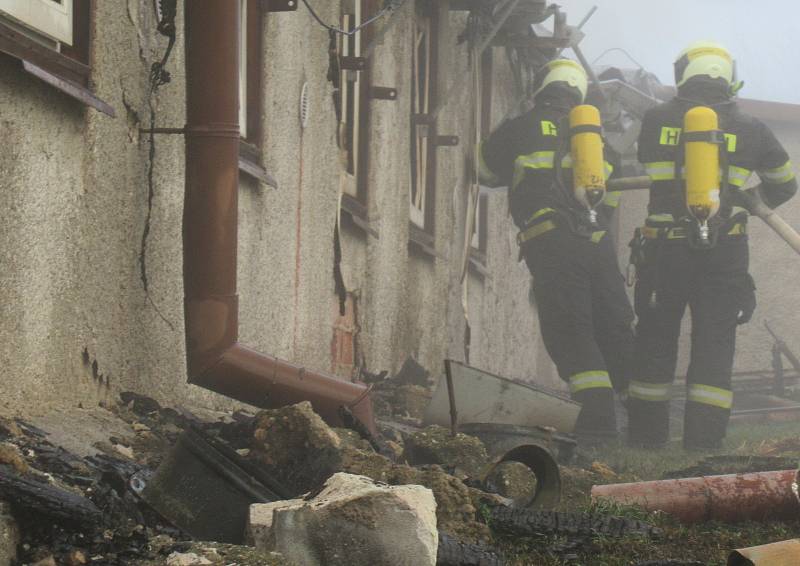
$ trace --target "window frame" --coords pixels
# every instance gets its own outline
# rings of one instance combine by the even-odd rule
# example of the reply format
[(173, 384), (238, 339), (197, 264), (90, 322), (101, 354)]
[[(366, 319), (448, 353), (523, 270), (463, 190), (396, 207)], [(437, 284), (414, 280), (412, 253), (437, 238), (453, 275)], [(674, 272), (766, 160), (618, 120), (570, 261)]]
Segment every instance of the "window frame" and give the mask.
[(35, 39), (28, 33), (20, 29), (20, 25), (12, 22), (6, 18), (0, 16), (0, 52), (17, 60), (21, 63), (24, 70), (80, 102), (112, 117), (117, 116), (114, 108), (94, 94), (90, 88), (91, 69), (90, 65), (92, 37), (93, 33), (92, 24), (94, 9), (94, 0), (72, 0), (73, 34), (72, 46), (62, 44), (60, 52), (55, 49), (55, 45), (46, 45), (39, 39)]
[[(493, 95), (492, 91), (493, 79), (493, 52), (490, 47), (481, 54), (480, 69), (481, 78), (480, 127), (481, 135), (484, 136), (490, 132), (493, 126), (492, 117)], [(478, 262), (485, 264), (488, 241), (488, 194), (479, 194), (476, 212), (474, 232), (470, 244), (470, 255)]]
[[(369, 163), (369, 150), (371, 115), (370, 83), (371, 77), (371, 62), (358, 71), (341, 68), (341, 57), (363, 57), (364, 50), (375, 38), (375, 26), (368, 26), (352, 36), (351, 40), (341, 34), (337, 39), (336, 49), (340, 64), (338, 80), (339, 94), (338, 103), (337, 145), (340, 151), (342, 166), (340, 177), (341, 209), (348, 223), (377, 238), (377, 232), (369, 225), (368, 214), (370, 202)], [(350, 29), (364, 22), (381, 8), (380, 0), (350, 0), (342, 3), (341, 25)], [(352, 17), (353, 21), (348, 23), (348, 17)]]
[(239, 97), (240, 140), (239, 155), (239, 171), (274, 188), (276, 183), (263, 166), (262, 149), (262, 96), (263, 28), (264, 9), (260, 0), (240, 0), (240, 5), (245, 8), (240, 18), (240, 33), (244, 29), (244, 41), (239, 40), (239, 68), (240, 72)]
[(46, 41), (53, 41), (58, 49), (58, 44), (72, 45), (74, 40), (74, 0), (13, 0), (0, 0), (0, 15), (13, 21), (17, 24)]
[[(438, 71), (439, 39), (438, 27), (439, 23), (438, 6), (417, 1), (413, 23), (411, 69), (409, 165), (410, 169), (409, 190), (409, 209), (410, 237), (425, 247), (433, 248), (435, 229), (436, 167), (436, 149), (437, 127), (430, 113), (438, 104)], [(424, 68), (420, 69), (419, 54), (419, 46), (421, 41), (427, 41)], [(425, 74), (426, 87), (420, 96), (418, 85), (420, 72)], [(422, 195), (416, 190), (421, 180), (424, 184)]]

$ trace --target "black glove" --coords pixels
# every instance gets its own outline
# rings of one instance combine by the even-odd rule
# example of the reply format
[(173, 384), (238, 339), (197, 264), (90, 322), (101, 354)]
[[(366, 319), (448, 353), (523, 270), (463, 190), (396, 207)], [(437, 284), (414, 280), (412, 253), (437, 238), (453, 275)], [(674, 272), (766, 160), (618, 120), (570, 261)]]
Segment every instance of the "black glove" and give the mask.
[(737, 319), (737, 324), (740, 325), (745, 324), (750, 321), (755, 310), (756, 306), (755, 284), (751, 275), (747, 274), (745, 279), (742, 285), (739, 304), (739, 313)]

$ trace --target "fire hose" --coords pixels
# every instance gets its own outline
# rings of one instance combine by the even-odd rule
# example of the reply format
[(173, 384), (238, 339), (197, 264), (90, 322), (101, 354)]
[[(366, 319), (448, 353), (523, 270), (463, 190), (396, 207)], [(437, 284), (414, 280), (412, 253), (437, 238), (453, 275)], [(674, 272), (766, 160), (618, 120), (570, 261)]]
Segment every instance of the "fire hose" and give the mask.
[[(749, 212), (763, 221), (796, 252), (800, 255), (800, 234), (777, 213), (771, 209), (756, 196), (745, 191), (739, 191)], [(649, 176), (639, 176), (637, 177), (624, 177), (607, 181), (607, 190), (612, 191), (622, 191), (648, 189), (652, 186)]]

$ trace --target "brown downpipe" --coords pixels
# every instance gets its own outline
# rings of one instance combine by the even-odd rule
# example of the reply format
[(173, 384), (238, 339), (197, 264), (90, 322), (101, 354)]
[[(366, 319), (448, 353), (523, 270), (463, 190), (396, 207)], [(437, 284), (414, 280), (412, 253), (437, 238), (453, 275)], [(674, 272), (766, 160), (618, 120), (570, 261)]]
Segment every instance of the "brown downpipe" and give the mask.
[(375, 427), (369, 390), (365, 385), (343, 381), (257, 352), (238, 343), (237, 250), (238, 163), (239, 141), (238, 106), (238, 3), (227, 0), (194, 0), (185, 4), (187, 109), (185, 198), (183, 228), (186, 350), (189, 382), (237, 400), (263, 408), (274, 408), (308, 400), (328, 423), (340, 424), (339, 407), (345, 406), (374, 433)]

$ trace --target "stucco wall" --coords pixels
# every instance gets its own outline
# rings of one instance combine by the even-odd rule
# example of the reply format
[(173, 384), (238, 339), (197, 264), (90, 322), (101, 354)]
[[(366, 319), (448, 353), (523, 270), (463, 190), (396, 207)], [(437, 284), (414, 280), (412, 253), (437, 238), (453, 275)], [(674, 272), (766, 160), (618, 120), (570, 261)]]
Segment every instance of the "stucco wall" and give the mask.
[[(185, 384), (182, 307), (181, 230), (184, 154), (181, 136), (158, 136), (154, 170), (154, 198), (145, 258), (151, 302), (145, 296), (139, 262), (148, 201), (148, 141), (138, 130), (149, 125), (148, 76), (151, 63), (159, 58), (166, 42), (155, 34), (150, 0), (106, 0), (95, 2), (92, 83), (97, 94), (117, 108), (116, 120), (89, 110), (22, 71), (17, 61), (0, 56), (0, 287), (0, 376), (4, 410), (43, 410), (63, 404), (92, 403), (129, 388), (169, 402), (222, 403), (221, 398)], [(328, 70), (328, 36), (301, 7), (297, 13), (269, 14), (264, 19), (263, 159), (280, 186), (275, 190), (243, 177), (240, 190), (239, 263), (240, 337), (249, 346), (314, 368), (330, 370), (334, 296), (333, 233), (337, 211), (340, 166)], [(347, 286), (358, 298), (359, 345), (370, 371), (396, 371), (410, 354), (438, 376), (444, 357), (462, 357), (463, 327), (458, 276), (465, 203), (463, 161), (469, 149), (468, 93), (460, 93), (441, 115), (439, 132), (461, 136), (459, 147), (439, 149), (436, 207), (436, 258), (408, 251), (409, 136), (410, 16), (409, 7), (376, 51), (372, 70), (373, 84), (399, 87), (399, 100), (371, 102), (370, 224), (379, 234), (377, 238), (349, 229), (342, 230), (343, 269)], [(504, 194), (489, 198), (488, 278), (469, 276), (473, 364), (513, 377), (536, 378), (541, 352), (534, 310), (528, 299), (529, 277), (523, 264), (518, 264)], [(179, 12), (179, 38), (168, 67), (174, 79), (152, 98), (159, 127), (177, 127), (185, 123), (182, 22)], [(464, 21), (442, 5), (440, 93), (466, 68), (466, 50), (455, 41)], [(510, 80), (498, 58), (494, 116), (501, 116), (511, 97)], [(302, 83), (308, 82), (311, 113), (307, 128), (301, 129), (298, 106)], [(317, 3), (323, 19), (338, 20), (338, 2)]]

